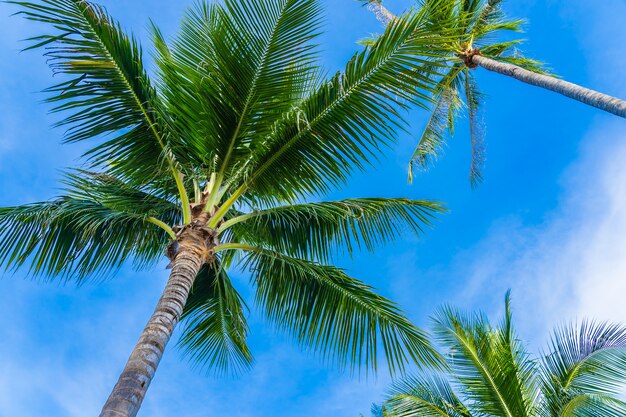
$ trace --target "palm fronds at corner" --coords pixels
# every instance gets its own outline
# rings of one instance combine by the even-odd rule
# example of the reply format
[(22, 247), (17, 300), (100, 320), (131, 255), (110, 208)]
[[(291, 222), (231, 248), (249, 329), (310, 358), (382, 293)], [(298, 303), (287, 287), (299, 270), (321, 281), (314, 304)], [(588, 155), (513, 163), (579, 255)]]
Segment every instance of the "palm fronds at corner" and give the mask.
[(390, 386), (387, 401), (377, 407), (389, 417), (441, 416), (458, 417), (485, 416), (504, 417), (526, 416), (530, 417), (601, 416), (617, 417), (626, 415), (626, 403), (621, 399), (626, 385), (626, 327), (622, 325), (585, 321), (578, 325), (572, 324), (560, 326), (553, 333), (547, 354), (536, 357), (531, 356), (516, 334), (513, 327), (509, 295), (507, 293), (504, 319), (494, 327), (483, 314), (466, 314), (449, 307), (441, 309), (434, 319), (436, 338), (443, 348), (449, 368), (443, 373), (422, 373), (404, 378)]

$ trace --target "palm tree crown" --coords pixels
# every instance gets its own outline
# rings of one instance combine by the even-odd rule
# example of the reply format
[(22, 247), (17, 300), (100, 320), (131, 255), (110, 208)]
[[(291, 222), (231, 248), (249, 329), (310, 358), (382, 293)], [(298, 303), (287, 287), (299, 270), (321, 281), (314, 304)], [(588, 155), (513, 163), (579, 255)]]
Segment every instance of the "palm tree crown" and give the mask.
[(514, 417), (571, 417), (594, 416), (617, 417), (626, 415), (626, 404), (619, 399), (626, 380), (626, 326), (584, 321), (579, 325), (565, 325), (557, 328), (552, 337), (549, 352), (538, 359), (531, 356), (517, 337), (511, 320), (510, 299), (507, 293), (504, 319), (494, 327), (483, 314), (467, 315), (451, 308), (443, 308), (435, 318), (435, 330), (438, 340), (446, 350), (450, 374), (421, 374), (406, 378), (391, 387), (388, 399), (383, 406), (374, 408), (375, 414), (397, 417), (424, 416), (476, 417), (481, 416)]
[[(235, 264), (249, 271), (258, 306), (274, 324), (292, 334), (303, 346), (312, 348), (342, 366), (375, 368), (381, 348), (392, 372), (401, 371), (409, 361), (432, 366), (440, 360), (422, 331), (411, 324), (394, 303), (374, 293), (370, 287), (328, 263), (336, 249), (374, 248), (407, 232), (420, 233), (442, 206), (426, 201), (372, 198), (305, 203), (344, 183), (352, 172), (377, 159), (381, 148), (393, 143), (397, 129), (403, 127), (402, 110), (412, 105), (426, 106), (427, 96), (438, 88), (433, 78), (441, 69), (437, 59), (446, 37), (430, 35), (425, 26), (429, 11), (425, 9), (392, 23), (375, 43), (354, 55), (343, 71), (327, 78), (319, 67), (315, 38), (320, 30), (320, 6), (317, 0), (228, 0), (221, 4), (199, 3), (185, 14), (179, 34), (170, 42), (152, 25), (156, 75), (150, 78), (144, 66), (139, 41), (124, 32), (102, 7), (83, 0), (42, 0), (36, 3), (14, 1), (26, 19), (47, 24), (49, 31), (32, 39), (29, 49), (45, 47), (45, 55), (62, 81), (46, 90), (55, 112), (62, 112), (67, 142), (87, 141), (90, 145), (80, 170), (68, 171), (64, 194), (52, 201), (0, 209), (0, 263), (11, 269), (29, 265), (33, 274), (81, 282), (89, 277), (106, 276), (129, 260), (141, 269), (155, 264), (166, 246), (173, 270), (166, 291), (128, 364), (134, 375), (123, 373), (119, 385), (145, 391), (180, 315), (188, 322), (181, 342), (190, 356), (216, 370), (247, 368), (253, 359), (245, 341), (248, 332), (244, 303), (226, 272)], [(144, 395), (135, 395), (124, 413), (135, 414)], [(139, 364), (150, 370), (138, 375)]]
[[(550, 90), (621, 117), (626, 118), (626, 101), (547, 75), (542, 64), (535, 60), (523, 56), (517, 48), (523, 41), (512, 36), (506, 32), (520, 33), (523, 28), (524, 20), (508, 18), (502, 10), (503, 0), (448, 0), (444, 2), (429, 0), (417, 0), (418, 7), (430, 9), (427, 25), (432, 34), (443, 33), (451, 40), (442, 52), (442, 58), (447, 57), (450, 65), (443, 66), (435, 94), (436, 99), (431, 108), (432, 112), (409, 164), (409, 182), (415, 168), (426, 168), (441, 152), (446, 140), (446, 133), (453, 135), (456, 121), (464, 114), (468, 115), (472, 152), (470, 171), (470, 183), (475, 186), (482, 181), (482, 168), (484, 161), (484, 129), (482, 125), (481, 110), (483, 95), (478, 88), (472, 70), (479, 67), (520, 80), (525, 83)], [(385, 26), (395, 19), (394, 15), (386, 9), (381, 0), (362, 0)], [(367, 45), (372, 40), (365, 40)]]
[[(471, 185), (475, 186), (482, 181), (482, 167), (484, 163), (484, 131), (480, 114), (483, 97), (471, 70), (476, 67), (471, 58), (477, 54), (502, 62), (509, 63), (536, 72), (543, 73), (541, 63), (525, 57), (516, 48), (523, 42), (520, 38), (500, 41), (501, 32), (522, 32), (523, 20), (507, 18), (501, 9), (503, 0), (449, 0), (442, 3), (429, 0), (418, 0), (418, 7), (431, 9), (428, 25), (432, 33), (438, 33), (443, 30), (454, 34), (453, 41), (447, 44), (446, 54), (451, 64), (441, 72), (435, 95), (435, 102), (431, 109), (431, 115), (419, 139), (418, 144), (409, 163), (409, 182), (416, 168), (427, 168), (443, 149), (446, 139), (446, 133), (454, 134), (456, 121), (466, 114), (468, 119), (472, 153), (469, 175)], [(385, 8), (379, 0), (369, 0), (367, 4)], [(381, 22), (388, 23), (389, 19)]]

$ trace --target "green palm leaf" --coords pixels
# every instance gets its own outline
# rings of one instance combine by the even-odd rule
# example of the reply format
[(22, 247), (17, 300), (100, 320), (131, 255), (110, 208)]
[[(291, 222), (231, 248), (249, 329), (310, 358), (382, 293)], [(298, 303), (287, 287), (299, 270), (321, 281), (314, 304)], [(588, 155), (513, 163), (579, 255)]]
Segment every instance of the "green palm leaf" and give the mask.
[(470, 184), (475, 188), (483, 180), (482, 171), (485, 159), (484, 130), (480, 118), (479, 113), (482, 101), (482, 95), (478, 90), (474, 77), (467, 68), (464, 77), (465, 84), (464, 89), (465, 91), (469, 122), (472, 154), (470, 170)]
[(161, 256), (169, 238), (168, 231), (159, 225), (176, 224), (180, 218), (180, 213), (176, 206), (166, 199), (132, 187), (109, 175), (79, 171), (66, 175), (66, 195), (51, 201), (0, 209), (0, 265), (15, 269), (27, 263), (31, 264), (30, 272), (36, 276), (42, 275), (50, 277), (59, 276), (66, 280), (76, 280), (80, 282), (89, 277), (103, 277), (109, 275), (128, 260), (133, 260), (137, 268), (142, 269), (153, 265)]
[[(380, 406), (376, 404), (372, 404), (370, 412), (371, 417), (389, 417), (389, 415), (384, 407), (385, 406)], [(361, 417), (365, 417), (362, 415), (361, 413)]]
[(271, 2), (255, 0), (246, 2), (226, 1), (223, 7), (200, 3), (185, 16), (180, 34), (169, 49), (161, 47), (158, 59), (161, 73), (161, 88), (171, 106), (169, 110), (176, 130), (185, 139), (180, 145), (188, 160), (197, 166), (205, 166), (211, 171), (217, 172), (216, 189), (221, 185), (249, 154), (251, 143), (267, 136), (274, 122), (293, 106), (294, 100), (301, 97), (304, 85), (310, 81), (316, 52), (312, 41), (318, 33), (320, 8), (318, 0), (280, 0)]
[(461, 88), (458, 75), (463, 70), (463, 66), (457, 63), (450, 72), (447, 73), (439, 84), (436, 94), (437, 100), (431, 111), (431, 115), (421, 136), (409, 164), (409, 182), (412, 182), (414, 169), (417, 167), (425, 170), (430, 164), (432, 160), (437, 158), (444, 149), (446, 129), (452, 136), (454, 129), (454, 123), (463, 107), (463, 102), (460, 97)]
[(225, 270), (218, 266), (205, 265), (196, 278), (182, 316), (185, 326), (178, 345), (184, 348), (187, 356), (201, 366), (219, 373), (233, 372), (237, 373), (248, 369), (253, 363), (252, 355), (246, 343), (247, 336), (249, 331), (245, 314), (245, 304), (233, 286)]
[(320, 194), (328, 191), (330, 186), (343, 183), (354, 168), (362, 168), (364, 163), (378, 158), (382, 147), (393, 143), (398, 128), (404, 124), (400, 111), (411, 104), (423, 105), (431, 99), (427, 92), (433, 91), (432, 73), (414, 71), (419, 66), (436, 67), (437, 51), (446, 40), (443, 36), (433, 36), (421, 26), (428, 19), (424, 10), (393, 22), (375, 44), (354, 56), (343, 71), (324, 83), (299, 103), (290, 113), (283, 116), (273, 127), (271, 135), (251, 148), (251, 158), (241, 170), (239, 176), (244, 182), (233, 198), (243, 197), (253, 202), (277, 198), (291, 200), (306, 193)]
[(27, 263), (31, 263), (30, 272), (35, 275), (59, 276), (64, 279), (81, 281), (90, 276), (96, 277), (110, 274), (122, 265), (126, 260), (134, 259), (138, 267), (142, 268), (153, 264), (162, 256), (162, 252), (168, 239), (167, 233), (155, 225), (148, 223), (144, 217), (114, 211), (92, 201), (63, 197), (53, 201), (0, 209), (0, 226), (3, 230), (0, 247), (0, 263), (9, 268), (17, 268)]
[[(567, 409), (576, 410), (591, 406), (597, 407), (602, 406), (602, 396), (614, 397), (606, 406), (617, 407), (616, 397), (620, 396), (625, 383), (624, 378), (626, 371), (626, 326), (614, 324), (589, 322), (585, 321), (578, 327), (573, 325), (563, 326), (557, 329), (552, 337), (550, 353), (546, 355), (543, 362), (544, 374), (543, 389), (550, 415), (560, 415)], [(624, 413), (626, 409), (621, 404), (621, 409)]]
[(608, 395), (592, 394), (580, 394), (570, 400), (567, 404), (561, 411), (558, 417), (621, 417), (626, 415), (626, 403)]
[(381, 348), (392, 373), (403, 372), (408, 361), (424, 365), (439, 365), (439, 358), (423, 331), (419, 330), (406, 319), (394, 303), (374, 293), (369, 286), (347, 275), (340, 269), (285, 255), (258, 247), (234, 244), (224, 244), (219, 250), (242, 249), (247, 252), (243, 266), (252, 272), (252, 279), (257, 288), (256, 302), (262, 307), (269, 319), (281, 329), (292, 334), (302, 345), (313, 349), (327, 359), (332, 359), (340, 366), (365, 366), (375, 371), (378, 366), (378, 349)]
[(441, 310), (436, 317), (435, 323), (438, 339), (451, 351), (449, 360), (455, 377), (461, 385), (465, 396), (475, 405), (475, 410), (482, 414), (509, 417), (533, 416), (533, 401), (536, 390), (536, 384), (533, 373), (535, 366), (515, 337), (512, 329), (508, 293), (504, 320), (498, 328), (492, 329), (487, 319), (481, 315), (470, 317), (448, 307)]
[(510, 294), (507, 292), (504, 319), (494, 328), (483, 314), (465, 315), (448, 307), (441, 310), (435, 318), (435, 331), (442, 345), (448, 350), (447, 362), (450, 366), (441, 373), (422, 373), (402, 379), (392, 384), (382, 408), (392, 417), (434, 416), (445, 417), (477, 416), (588, 417), (620, 417), (626, 415), (626, 403), (620, 399), (626, 379), (624, 369), (626, 358), (626, 327), (615, 324), (583, 322), (581, 326), (570, 325), (557, 328), (552, 339), (550, 354), (544, 357), (541, 366), (531, 359), (515, 336), (510, 307)]
[(69, 113), (57, 125), (68, 127), (65, 139), (69, 142), (98, 138), (104, 135), (114, 135), (111, 139), (90, 149), (87, 153), (93, 166), (105, 167), (115, 174), (134, 179), (138, 183), (145, 183), (158, 176), (159, 168), (166, 159), (166, 140), (160, 126), (156, 110), (158, 106), (156, 94), (150, 83), (142, 63), (141, 50), (134, 37), (126, 35), (102, 7), (80, 0), (43, 0), (39, 3), (9, 1), (23, 8), (18, 12), (30, 20), (46, 23), (55, 29), (55, 33), (41, 35), (30, 39), (32, 44), (27, 49), (46, 47), (47, 56), (54, 72), (66, 75), (67, 80), (48, 88), (49, 102), (58, 103), (52, 111)]
[(395, 417), (469, 417), (474, 416), (456, 395), (452, 387), (446, 379), (438, 375), (422, 375), (418, 376), (410, 376), (392, 384), (385, 405), (389, 415)]
[(232, 218), (222, 225), (222, 230), (228, 230), (234, 237), (235, 241), (256, 245), (268, 246), (279, 252), (310, 259), (328, 260), (337, 247), (346, 247), (349, 253), (363, 246), (370, 251), (407, 233), (422, 234), (424, 227), (430, 226), (435, 214), (443, 210), (440, 204), (427, 201), (400, 199), (390, 199), (372, 198), (370, 199), (350, 199), (331, 202), (310, 203), (285, 206), (258, 211)]
[(83, 200), (91, 200), (112, 210), (140, 216), (154, 216), (168, 224), (174, 225), (180, 223), (182, 215), (179, 208), (174, 202), (177, 196), (171, 193), (168, 187), (164, 189), (152, 186), (136, 187), (124, 182), (113, 175), (82, 170), (75, 170), (66, 173), (63, 182), (66, 186), (65, 193), (70, 197)]

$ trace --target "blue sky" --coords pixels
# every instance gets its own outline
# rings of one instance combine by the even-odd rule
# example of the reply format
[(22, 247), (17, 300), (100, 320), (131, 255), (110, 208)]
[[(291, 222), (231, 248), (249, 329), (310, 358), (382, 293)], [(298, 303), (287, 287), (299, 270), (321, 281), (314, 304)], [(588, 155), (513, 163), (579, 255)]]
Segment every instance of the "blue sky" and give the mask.
[[(407, 185), (405, 167), (416, 137), (405, 134), (375, 169), (354, 177), (348, 186), (331, 194), (329, 198), (372, 196), (430, 198), (445, 202), (450, 210), (422, 239), (408, 237), (373, 254), (363, 253), (337, 262), (399, 303), (413, 321), (427, 327), (429, 314), (444, 303), (500, 314), (504, 291), (513, 288), (514, 311), (521, 335), (539, 349), (553, 324), (583, 317), (619, 320), (626, 316), (622, 297), (626, 290), (626, 202), (626, 122), (561, 97), (481, 70), (476, 73), (487, 99), (484, 120), (487, 131), (486, 182), (473, 192), (468, 184), (469, 138), (462, 126), (433, 170)], [(168, 273), (161, 267), (140, 273), (125, 268), (114, 280), (78, 287), (30, 281), (21, 273), (0, 277), (0, 384), (0, 416), (96, 416), (157, 300)], [(389, 379), (384, 373), (369, 380), (335, 370), (313, 354), (301, 351), (290, 339), (271, 329), (253, 309), (250, 318), (256, 367), (239, 378), (214, 378), (195, 371), (170, 344), (139, 416), (307, 416), (330, 415), (337, 417), (366, 415), (371, 402), (379, 400)], [(61, 132), (48, 127), (55, 119), (46, 113), (39, 91), (51, 83), (51, 75), (39, 53), (18, 53), (21, 39), (33, 33), (33, 25), (9, 14), (14, 10), (4, 3), (0, 10), (0, 206), (13, 205), (52, 198), (59, 186), (59, 169), (76, 164), (81, 146), (60, 146)], [(585, 1), (581, 0), (508, 0), (506, 8), (511, 15), (528, 18), (526, 53), (545, 61), (563, 78), (618, 96), (626, 97), (626, 60), (624, 56), (626, 0)], [(327, 32), (322, 38), (324, 64), (331, 70), (339, 69), (357, 47), (355, 41), (381, 29), (373, 18), (353, 0), (326, 0)], [(127, 27), (144, 39), (149, 17), (172, 35), (187, 1), (109, 0), (101, 2)], [(425, 112), (412, 115), (412, 130), (416, 135), (424, 125)], [(396, 12), (411, 4), (406, 1), (388, 0), (388, 6)], [(247, 277), (236, 275), (236, 284), (247, 296)]]

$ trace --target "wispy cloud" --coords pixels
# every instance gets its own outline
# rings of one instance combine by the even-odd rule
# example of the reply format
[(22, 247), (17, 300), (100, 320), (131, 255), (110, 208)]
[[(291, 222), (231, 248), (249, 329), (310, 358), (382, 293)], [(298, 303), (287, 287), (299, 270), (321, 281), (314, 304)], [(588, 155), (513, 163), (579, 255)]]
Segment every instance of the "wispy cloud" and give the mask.
[(619, 321), (626, 317), (626, 306), (621, 300), (626, 287), (626, 196), (622, 185), (626, 184), (626, 135), (622, 121), (597, 130), (589, 136), (582, 149), (581, 158), (563, 176), (563, 192), (560, 204), (539, 225), (524, 225), (518, 217), (498, 220), (485, 239), (459, 255), (448, 273), (457, 276), (466, 275), (468, 279), (465, 289), (456, 296), (458, 304), (494, 306), (508, 287), (514, 290), (515, 305), (522, 326), (530, 336), (541, 337), (557, 322), (570, 318), (587, 317)]

